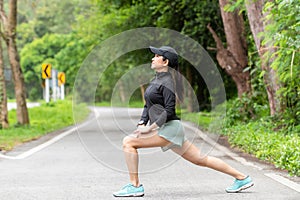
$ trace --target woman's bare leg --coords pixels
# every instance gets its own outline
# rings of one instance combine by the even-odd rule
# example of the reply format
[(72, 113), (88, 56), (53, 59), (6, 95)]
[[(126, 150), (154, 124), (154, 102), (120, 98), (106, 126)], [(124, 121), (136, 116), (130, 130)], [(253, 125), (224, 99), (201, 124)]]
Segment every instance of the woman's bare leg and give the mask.
[(152, 131), (154, 132), (145, 135), (141, 135), (138, 139), (135, 135), (126, 136), (123, 141), (123, 149), (127, 166), (129, 173), (130, 178), (130, 182), (136, 187), (140, 185), (138, 175), (138, 163), (139, 161), (137, 148), (141, 148), (160, 147), (169, 145), (170, 143), (169, 141), (161, 137), (157, 134), (157, 131)]
[(244, 179), (246, 176), (223, 161), (221, 159), (205, 155), (201, 155), (200, 151), (195, 145), (188, 141), (185, 141), (182, 147), (178, 148), (172, 148), (172, 150), (176, 153), (180, 155), (185, 159), (197, 165), (207, 167), (224, 173), (234, 177), (238, 179)]

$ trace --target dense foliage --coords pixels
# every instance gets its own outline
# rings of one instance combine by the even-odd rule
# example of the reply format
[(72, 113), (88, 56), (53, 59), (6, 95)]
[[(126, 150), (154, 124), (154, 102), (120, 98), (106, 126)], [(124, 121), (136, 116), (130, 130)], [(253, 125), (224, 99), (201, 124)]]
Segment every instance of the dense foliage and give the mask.
[[(220, 12), (218, 8), (218, 1), (205, 1), (201, 2), (193, 0), (187, 2), (178, 0), (174, 1), (91, 1), (88, 2), (75, 0), (68, 2), (68, 7), (76, 7), (73, 9), (68, 8), (65, 12), (59, 12), (55, 15), (38, 11), (41, 10), (49, 9), (58, 10), (65, 10), (67, 4), (55, 5), (56, 0), (50, 1), (42, 1), (36, 2), (35, 8), (36, 12), (36, 18), (22, 14), (22, 19), (19, 26), (19, 43), (22, 56), (21, 55), (22, 66), (25, 73), (35, 72), (36, 74), (26, 75), (28, 88), (28, 97), (32, 99), (40, 98), (42, 94), (40, 86), (42, 81), (38, 72), (42, 62), (51, 62), (54, 68), (61, 70), (66, 72), (68, 92), (72, 89), (76, 73), (89, 52), (96, 46), (106, 39), (116, 34), (129, 29), (147, 26), (155, 26), (167, 28), (181, 32), (188, 35), (196, 40), (205, 47), (214, 46), (214, 42), (207, 30), (206, 26), (209, 22), (217, 31), (222, 31), (222, 20), (220, 20)], [(194, 68), (190, 67), (193, 70), (191, 83), (197, 92), (198, 100), (204, 109), (209, 109), (209, 94), (201, 77), (197, 75)], [(110, 85), (116, 82), (119, 76), (114, 73), (106, 73), (103, 79), (108, 80), (107, 85), (100, 85), (96, 95), (96, 99), (102, 101), (109, 101), (113, 87)], [(121, 68), (125, 71), (128, 66), (134, 66), (146, 62), (140, 58), (145, 56), (128, 56), (128, 58), (118, 61), (111, 65), (110, 71), (115, 71)], [(230, 78), (224, 72), (223, 77), (226, 83), (225, 85), (228, 89), (228, 93), (235, 95), (235, 89)], [(44, 55), (34, 60), (26, 61), (29, 57), (39, 56), (34, 52), (40, 52)], [(65, 30), (61, 24), (55, 23), (60, 20), (69, 24)], [(38, 40), (46, 45), (40, 46), (34, 40)], [(39, 50), (31, 51), (32, 47)], [(146, 56), (149, 62), (151, 58)], [(79, 10), (78, 6), (78, 2), (81, 7)], [(60, 19), (66, 17), (65, 21)], [(73, 15), (73, 20), (69, 17)], [(55, 45), (60, 45), (60, 49)], [(183, 65), (189, 66), (185, 62)], [(29, 78), (34, 76), (34, 80)], [(136, 94), (140, 99), (140, 94)], [(182, 68), (184, 74), (185, 68)], [(49, 52), (53, 53), (51, 56)], [(29, 91), (32, 89), (36, 91)]]
[(300, 124), (300, 53), (300, 8), (299, 1), (295, 0), (291, 0), (287, 1), (283, 0), (278, 0), (273, 2), (268, 2), (265, 9), (268, 14), (267, 18), (273, 22), (268, 25), (268, 32), (264, 32), (265, 43), (272, 43), (276, 51), (272, 56), (276, 60), (272, 63), (272, 67), (277, 71), (282, 87), (278, 92), (282, 99), (284, 112), (283, 123), (287, 126), (296, 124)]

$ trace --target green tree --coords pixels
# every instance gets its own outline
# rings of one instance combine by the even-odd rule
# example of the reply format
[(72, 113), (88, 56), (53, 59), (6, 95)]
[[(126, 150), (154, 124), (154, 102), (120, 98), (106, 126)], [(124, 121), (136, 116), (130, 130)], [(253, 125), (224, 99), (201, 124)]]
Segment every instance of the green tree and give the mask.
[(31, 43), (25, 45), (21, 52), (21, 65), (24, 72), (24, 76), (26, 85), (28, 89), (28, 97), (34, 100), (42, 97), (42, 90), (41, 67), (43, 63), (48, 63), (52, 64), (53, 68), (59, 69), (58, 63), (55, 57), (67, 44), (70, 40), (70, 36), (66, 35), (57, 34), (53, 34), (49, 35), (48, 34), (43, 37), (35, 40)]
[(21, 60), (22, 68), (24, 72), (25, 81), (28, 88), (27, 94), (30, 99), (42, 98), (42, 81), (40, 77), (41, 71), (41, 64), (44, 62), (48, 62), (52, 63), (53, 67), (62, 71), (66, 71), (67, 79), (66, 91), (71, 91), (68, 85), (72, 86), (78, 65), (81, 63), (89, 49), (86, 45), (89, 41), (88, 37), (79, 38), (72, 31), (75, 25), (76, 26), (77, 18), (82, 11), (82, 10), (89, 9), (89, 3), (83, 0), (72, 0), (68, 1), (50, 0), (25, 0), (20, 2), (18, 31), (18, 46), (22, 51)]
[(67, 1), (53, 0), (24, 0), (19, 2), (18, 17), (19, 21), (18, 26), (18, 47), (21, 48), (26, 44), (32, 42), (36, 38), (40, 38), (47, 34), (67, 34), (72, 32), (73, 28), (77, 21), (76, 17), (83, 11), (81, 10), (89, 9), (88, 4), (85, 0), (71, 0)]
[(208, 28), (212, 34), (216, 42), (217, 48), (217, 56), (216, 56), (220, 66), (231, 76), (235, 83), (238, 89), (238, 96), (241, 97), (245, 94), (250, 94), (251, 90), (250, 79), (250, 75), (249, 71), (244, 70), (248, 67), (248, 55), (247, 57), (248, 49), (246, 39), (246, 34), (245, 30), (244, 19), (242, 13), (237, 9), (231, 12), (226, 11), (225, 8), (229, 2), (228, 0), (220, 0), (220, 8), (222, 16), (226, 38), (227, 47), (225, 48), (222, 41), (211, 27), (208, 24)]
[(288, 125), (295, 125), (300, 124), (300, 55), (299, 57), (300, 51), (300, 8), (299, 1), (295, 0), (291, 0), (287, 1), (283, 0), (277, 0), (273, 2), (267, 2), (265, 6), (266, 17), (268, 20), (272, 20), (272, 23), (268, 24), (264, 33), (264, 44), (267, 44), (271, 42), (276, 50), (276, 52), (270, 52), (269, 56), (274, 58), (271, 68), (275, 70), (277, 73), (282, 87), (276, 92), (279, 94), (281, 105), (283, 108), (280, 114), (281, 115), (285, 116), (283, 122)]
[(3, 31), (2, 29), (1, 35), (7, 46), (8, 56), (12, 71), (14, 84), (15, 95), (17, 107), (17, 122), (22, 125), (26, 125), (29, 124), (29, 116), (27, 108), (25, 86), (23, 74), (20, 64), (19, 52), (18, 51), (16, 41), (17, 14), (17, 0), (13, 0), (9, 1), (8, 6), (8, 14), (6, 14), (4, 7), (4, 2), (1, 0), (0, 3), (0, 8), (1, 22), (3, 26)]
[[(139, 27), (152, 26), (156, 26), (176, 30), (188, 35), (201, 43), (206, 48), (210, 46), (214, 43), (205, 26), (210, 22), (219, 31), (222, 24), (218, 7), (218, 1), (200, 1), (194, 0), (184, 1), (180, 0), (170, 1), (156, 1), (158, 0), (148, 1), (141, 0), (135, 1), (109, 1), (97, 0), (95, 1), (91, 1), (91, 9), (86, 12), (81, 13), (77, 18), (79, 22), (75, 28), (79, 35), (79, 36), (87, 38), (96, 45), (111, 36), (126, 30)], [(203, 81), (195, 72), (195, 69), (190, 69), (193, 70), (190, 82), (199, 95), (199, 102), (202, 102), (204, 108), (209, 108), (209, 94)], [(130, 63), (138, 63), (136, 59), (132, 59)], [(186, 69), (182, 66), (182, 73), (186, 73)], [(182, 63), (187, 69), (189, 65), (186, 63)], [(228, 79), (228, 76), (224, 76)]]
[(76, 33), (72, 33), (64, 36), (66, 44), (65, 45), (60, 51), (56, 53), (54, 59), (56, 60), (57, 64), (57, 69), (66, 73), (66, 89), (70, 91), (72, 88), (74, 84), (76, 77), (78, 71), (84, 61), (84, 60), (90, 52), (92, 48), (93, 45), (91, 41), (90, 41), (86, 38), (79, 37)]
[(0, 122), (1, 128), (7, 128), (9, 127), (8, 116), (7, 101), (6, 84), (4, 74), (4, 65), (3, 54), (2, 41), (0, 38)]

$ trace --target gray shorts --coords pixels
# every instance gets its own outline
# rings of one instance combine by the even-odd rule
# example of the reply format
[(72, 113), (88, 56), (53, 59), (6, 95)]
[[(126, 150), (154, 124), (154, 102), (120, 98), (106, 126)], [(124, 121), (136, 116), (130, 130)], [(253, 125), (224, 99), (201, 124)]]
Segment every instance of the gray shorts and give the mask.
[(181, 147), (186, 139), (184, 133), (184, 128), (180, 120), (173, 120), (166, 122), (163, 126), (158, 129), (158, 135), (162, 137), (171, 142), (171, 144), (167, 146), (163, 147), (162, 146), (162, 151), (166, 151), (172, 148), (173, 147)]

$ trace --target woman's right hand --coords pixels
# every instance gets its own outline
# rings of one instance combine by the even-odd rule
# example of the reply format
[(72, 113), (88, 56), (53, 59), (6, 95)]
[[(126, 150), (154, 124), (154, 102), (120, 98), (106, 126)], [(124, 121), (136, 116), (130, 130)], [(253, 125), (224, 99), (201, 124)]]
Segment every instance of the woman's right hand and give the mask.
[(149, 126), (141, 125), (142, 126), (138, 126), (138, 128), (133, 132), (136, 134), (143, 134), (151, 132), (151, 130)]

